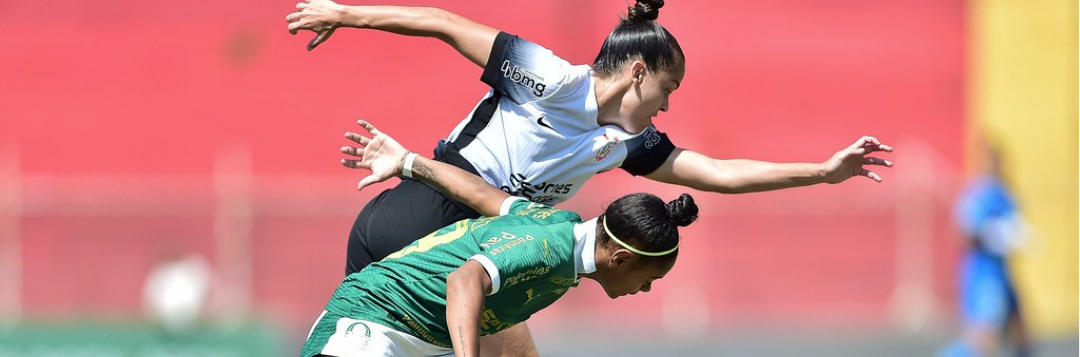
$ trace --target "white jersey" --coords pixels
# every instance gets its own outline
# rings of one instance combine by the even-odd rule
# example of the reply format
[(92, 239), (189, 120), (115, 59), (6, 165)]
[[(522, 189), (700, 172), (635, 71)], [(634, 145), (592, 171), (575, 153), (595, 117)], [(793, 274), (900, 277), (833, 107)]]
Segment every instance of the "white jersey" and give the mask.
[(592, 70), (588, 65), (572, 65), (541, 46), (506, 33), (500, 33), (496, 39), (482, 78), (492, 89), (453, 131), (436, 152), (440, 159), (478, 174), (490, 183), (513, 195), (552, 205), (566, 201), (575, 194), (585, 181), (598, 173), (619, 167), (635, 175), (648, 174), (660, 166), (674, 149), (674, 145), (661, 133), (651, 126), (640, 133), (629, 133), (613, 125), (600, 126), (597, 122), (598, 109)]

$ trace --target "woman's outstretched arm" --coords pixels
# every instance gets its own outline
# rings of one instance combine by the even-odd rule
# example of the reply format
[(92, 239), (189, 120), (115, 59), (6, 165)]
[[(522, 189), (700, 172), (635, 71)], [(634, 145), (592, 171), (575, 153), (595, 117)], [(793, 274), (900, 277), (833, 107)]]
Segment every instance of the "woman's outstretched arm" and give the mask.
[(891, 152), (892, 148), (871, 137), (867, 136), (861, 138), (851, 145), (837, 152), (827, 161), (820, 163), (783, 163), (738, 159), (715, 159), (690, 150), (676, 148), (659, 168), (653, 172), (645, 175), (649, 179), (693, 188), (704, 191), (727, 193), (747, 193), (773, 190), (824, 183), (836, 184), (859, 175), (879, 182), (883, 179), (870, 168), (874, 166), (892, 167), (892, 162), (880, 158), (867, 156), (876, 152)]
[(420, 36), (437, 38), (448, 44), (474, 63), (481, 67), (485, 67), (498, 30), (441, 9), (426, 7), (376, 6), (351, 6), (338, 4), (330, 0), (305, 0), (296, 4), (296, 10), (286, 16), (290, 33), (295, 34), (301, 30), (316, 32), (316, 37), (308, 44), (308, 50), (312, 50), (330, 37), (335, 29), (342, 27), (373, 29), (411, 36)]

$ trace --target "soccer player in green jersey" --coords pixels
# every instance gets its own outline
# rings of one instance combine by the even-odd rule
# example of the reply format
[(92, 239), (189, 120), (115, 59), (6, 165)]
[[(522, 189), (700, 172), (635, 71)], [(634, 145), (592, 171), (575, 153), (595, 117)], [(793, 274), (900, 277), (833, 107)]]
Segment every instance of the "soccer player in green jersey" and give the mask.
[(617, 198), (599, 217), (584, 222), (578, 214), (512, 196), (462, 169), (413, 154), (365, 121), (359, 122), (373, 137), (350, 133), (346, 135), (360, 146), (341, 148), (344, 153), (358, 158), (342, 160), (346, 166), (372, 170), (372, 174), (359, 182), (359, 188), (400, 175), (423, 181), (453, 196), (488, 217), (460, 221), (438, 230), (354, 274), (349, 275), (337, 289), (310, 333), (300, 356), (479, 356), (479, 336), (497, 333), (523, 321), (550, 305), (585, 277), (597, 281), (610, 298), (650, 291), (654, 281), (662, 278), (674, 267), (680, 239), (677, 227), (691, 224), (697, 217), (698, 207), (687, 193), (668, 203), (646, 192)]

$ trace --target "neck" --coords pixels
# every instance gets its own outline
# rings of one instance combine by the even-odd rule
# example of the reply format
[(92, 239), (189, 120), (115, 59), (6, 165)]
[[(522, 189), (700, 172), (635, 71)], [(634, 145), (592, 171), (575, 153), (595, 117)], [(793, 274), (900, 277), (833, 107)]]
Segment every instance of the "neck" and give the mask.
[(631, 126), (620, 114), (620, 110), (622, 105), (622, 99), (626, 92), (630, 87), (630, 83), (623, 81), (615, 81), (601, 78), (593, 74), (596, 94), (598, 112), (597, 121), (598, 125), (614, 125), (625, 129)]

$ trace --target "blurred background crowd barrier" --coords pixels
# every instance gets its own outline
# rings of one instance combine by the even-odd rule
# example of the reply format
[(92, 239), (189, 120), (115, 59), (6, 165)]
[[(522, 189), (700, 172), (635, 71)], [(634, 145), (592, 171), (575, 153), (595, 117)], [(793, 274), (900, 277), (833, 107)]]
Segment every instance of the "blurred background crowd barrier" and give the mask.
[[(343, 29), (313, 53), (304, 50), (310, 35), (289, 36), (284, 19), (294, 3), (244, 0), (220, 2), (63, 1), (0, 3), (7, 35), (0, 39), (0, 244), (0, 355), (292, 356), (343, 275), (347, 232), (360, 208), (387, 184), (356, 193), (357, 174), (338, 165), (344, 133), (364, 117), (414, 150), (427, 152), (463, 118), (487, 89), (479, 80), (481, 70), (438, 41)], [(649, 294), (611, 301), (589, 282), (531, 320), (542, 354), (598, 355), (594, 342), (624, 348), (623, 355), (786, 355), (795, 351), (828, 355), (929, 355), (956, 332), (956, 264), (963, 244), (951, 213), (960, 186), (973, 172), (974, 137), (987, 136), (999, 144), (1008, 163), (1006, 175), (1035, 234), (1012, 265), (1029, 325), (1050, 354), (1076, 355), (1078, 312), (1077, 3), (1069, 0), (677, 1), (668, 2), (658, 19), (679, 39), (688, 59), (686, 80), (657, 124), (678, 145), (717, 157), (820, 162), (862, 135), (875, 135), (897, 149), (880, 185), (867, 180), (749, 195), (696, 194), (703, 217), (688, 229), (678, 267)], [(468, 1), (444, 2), (398, 1), (394, 4), (438, 6), (544, 45), (573, 63), (590, 63), (627, 4), (623, 1)], [(598, 176), (564, 207), (592, 216), (622, 193), (648, 191), (670, 199), (686, 189), (654, 183), (618, 171)]]

